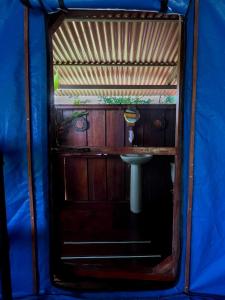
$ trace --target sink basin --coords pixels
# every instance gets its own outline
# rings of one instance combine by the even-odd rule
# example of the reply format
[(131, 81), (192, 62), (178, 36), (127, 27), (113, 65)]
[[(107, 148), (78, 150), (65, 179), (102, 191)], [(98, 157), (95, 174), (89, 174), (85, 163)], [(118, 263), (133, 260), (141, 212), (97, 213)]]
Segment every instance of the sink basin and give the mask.
[(129, 164), (131, 164), (140, 165), (146, 163), (151, 160), (152, 156), (153, 155), (147, 154), (125, 154), (120, 156), (123, 161)]
[(142, 165), (150, 161), (152, 157), (152, 155), (148, 154), (127, 154), (123, 155), (120, 155), (121, 159), (126, 163), (130, 164), (131, 166), (130, 187), (130, 208), (131, 212), (136, 214), (141, 212), (142, 210), (142, 192), (141, 185), (142, 187), (141, 172), (141, 165)]

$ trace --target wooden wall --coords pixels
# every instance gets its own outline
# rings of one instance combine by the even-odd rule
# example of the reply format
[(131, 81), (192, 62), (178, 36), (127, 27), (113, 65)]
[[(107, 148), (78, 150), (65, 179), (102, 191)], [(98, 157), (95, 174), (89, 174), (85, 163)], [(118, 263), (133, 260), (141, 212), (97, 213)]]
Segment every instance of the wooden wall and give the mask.
[[(74, 111), (87, 111), (88, 115), (87, 119), (89, 123), (89, 129), (84, 132), (76, 132), (72, 126), (65, 134), (61, 140), (62, 145), (78, 147), (86, 147), (84, 146), (97, 147), (105, 146), (108, 147), (118, 147), (129, 146), (127, 126), (123, 116), (124, 111), (128, 106), (85, 105), (87, 106), (60, 106), (56, 107), (56, 111), (57, 119), (61, 121), (71, 116)], [(173, 147), (175, 143), (174, 139), (175, 133), (176, 105), (138, 105), (138, 109), (140, 113), (140, 120), (137, 122), (134, 130), (135, 134), (134, 144), (138, 146), (149, 147), (165, 147), (163, 146)]]
[[(61, 197), (74, 202), (104, 202), (102, 201), (114, 202), (129, 201), (129, 187), (130, 171), (129, 166), (122, 161), (120, 157), (109, 153), (105, 153), (106, 155), (100, 156), (96, 153), (91, 152), (86, 154), (57, 154), (55, 164), (56, 168), (54, 172), (57, 178), (57, 183)], [(119, 147), (128, 146), (127, 127), (123, 117), (124, 107), (119, 106), (115, 107), (103, 106), (86, 106), (77, 108), (65, 106), (57, 108), (57, 117), (63, 119), (70, 117), (73, 111), (83, 110), (88, 111), (88, 120), (90, 125), (88, 130), (84, 132), (76, 132), (72, 126), (63, 138), (62, 144), (67, 146), (92, 147)], [(153, 105), (149, 106), (140, 106), (139, 109), (141, 117), (135, 128), (135, 144), (139, 146), (174, 146), (175, 126), (175, 120), (176, 110), (174, 105)], [(151, 161), (143, 167), (143, 183), (144, 197), (147, 201), (154, 196), (159, 195), (167, 185), (167, 192), (170, 180), (169, 157), (154, 157)], [(163, 126), (158, 126), (159, 120)]]
[[(99, 157), (95, 154), (84, 154), (81, 156), (78, 154), (71, 155), (57, 154), (54, 155), (54, 168), (53, 172), (54, 176), (53, 180), (56, 191), (56, 196), (62, 200), (85, 203), (86, 202), (120, 202), (129, 201), (130, 166), (122, 161), (120, 157), (115, 155), (111, 155)], [(171, 157), (165, 156), (158, 157), (153, 157), (151, 161), (142, 167), (143, 177), (143, 196), (146, 201), (152, 201), (152, 199), (163, 198), (165, 193), (172, 189), (170, 175), (170, 164), (169, 164)]]

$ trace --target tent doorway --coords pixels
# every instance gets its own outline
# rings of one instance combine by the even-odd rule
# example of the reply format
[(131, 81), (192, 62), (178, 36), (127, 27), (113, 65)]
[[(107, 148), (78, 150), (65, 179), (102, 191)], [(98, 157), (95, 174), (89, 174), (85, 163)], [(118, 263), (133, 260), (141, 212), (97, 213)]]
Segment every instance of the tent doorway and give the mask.
[(176, 15), (169, 15), (141, 12), (103, 11), (76, 11), (49, 18), (52, 95), (50, 124), (51, 128), (51, 146), (52, 224), (53, 232), (52, 236), (53, 278), (57, 285), (77, 288), (101, 289), (126, 287), (130, 289), (164, 286), (168, 286), (176, 280), (179, 258), (179, 236), (181, 147), (181, 121), (182, 117), (181, 100), (182, 58), (182, 20)]

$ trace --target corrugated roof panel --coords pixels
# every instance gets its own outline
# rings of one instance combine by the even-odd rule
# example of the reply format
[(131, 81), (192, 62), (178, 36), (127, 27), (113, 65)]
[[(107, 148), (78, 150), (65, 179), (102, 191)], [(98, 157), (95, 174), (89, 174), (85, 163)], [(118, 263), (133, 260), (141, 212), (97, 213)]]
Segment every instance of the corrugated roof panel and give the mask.
[[(78, 67), (74, 66), (61, 66), (58, 71), (61, 85), (69, 84), (78, 85), (159, 85), (166, 85), (172, 83), (167, 83), (167, 79), (171, 77), (172, 74), (175, 67), (146, 67), (142, 66), (138, 67), (122, 66), (121, 67), (115, 66), (111, 67), (93, 66)], [(172, 81), (176, 84), (176, 82)]]
[[(138, 85), (162, 85), (162, 89), (152, 90), (118, 90), (97, 90), (78, 90), (74, 91), (70, 90), (58, 91), (57, 94), (71, 95), (98, 95), (102, 94), (107, 95), (133, 95), (147, 95), (174, 95), (176, 91), (163, 89), (164, 85), (177, 85), (177, 69), (179, 45), (179, 36), (178, 23), (177, 19), (168, 22), (168, 18), (175, 19), (175, 16), (156, 15), (149, 13), (103, 13), (97, 12), (96, 15), (82, 20), (77, 13), (76, 19), (70, 20), (65, 20), (53, 36), (53, 62), (59, 73), (60, 85)], [(155, 21), (147, 20), (154, 15)], [(143, 64), (148, 64), (148, 66), (143, 66)], [(149, 66), (149, 64), (154, 64), (154, 66)], [(101, 64), (107, 64), (102, 67)]]
[(147, 21), (149, 22), (115, 22), (105, 21), (101, 22), (75, 21), (69, 21), (62, 24), (53, 36), (53, 50), (54, 63), (67, 64), (80, 63), (129, 62), (133, 63), (146, 62), (172, 62), (177, 63), (178, 39), (178, 29), (177, 22)]

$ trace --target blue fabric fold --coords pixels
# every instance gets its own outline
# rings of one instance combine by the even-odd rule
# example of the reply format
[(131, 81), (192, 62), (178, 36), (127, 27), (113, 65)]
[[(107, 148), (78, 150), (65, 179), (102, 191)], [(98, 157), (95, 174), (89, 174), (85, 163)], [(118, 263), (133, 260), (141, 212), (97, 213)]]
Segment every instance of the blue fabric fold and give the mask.
[[(133, 10), (137, 10), (160, 11), (161, 5), (161, 0), (148, 0), (150, 1), (142, 0), (132, 0), (134, 1), (126, 0), (110, 0), (106, 1), (102, 0), (64, 0), (64, 7), (68, 9), (118, 9)], [(59, 10), (61, 5), (59, 0), (29, 0), (30, 5), (34, 8), (44, 9), (49, 12), (55, 12)], [(189, 0), (168, 0), (168, 13), (176, 13), (181, 15), (185, 15), (189, 4)]]

